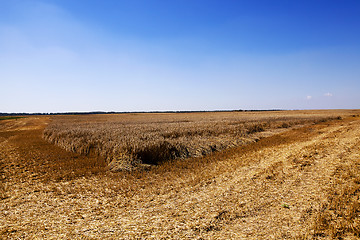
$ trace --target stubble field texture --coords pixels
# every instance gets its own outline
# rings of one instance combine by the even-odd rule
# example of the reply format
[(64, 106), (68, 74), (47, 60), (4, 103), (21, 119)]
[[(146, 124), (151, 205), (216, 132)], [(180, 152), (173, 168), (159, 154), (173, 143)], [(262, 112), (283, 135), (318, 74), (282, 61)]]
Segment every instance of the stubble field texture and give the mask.
[(171, 113), (62, 116), (35, 116), (0, 120), (0, 239), (360, 239), (360, 110), (314, 110), (308, 111), (184, 113)]

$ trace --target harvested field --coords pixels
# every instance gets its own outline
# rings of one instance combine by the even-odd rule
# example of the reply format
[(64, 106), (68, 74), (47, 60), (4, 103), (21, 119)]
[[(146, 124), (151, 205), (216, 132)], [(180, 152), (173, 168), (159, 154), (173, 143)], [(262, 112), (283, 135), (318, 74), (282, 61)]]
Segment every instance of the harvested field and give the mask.
[[(69, 151), (43, 139), (44, 130), (57, 122), (57, 117), (52, 120), (48, 117), (33, 117), (3, 120), (0, 125), (0, 239), (191, 239), (360, 239), (359, 201), (360, 197), (360, 110), (334, 111), (298, 111), (281, 113), (311, 116), (330, 119), (307, 124), (303, 123), (295, 127), (281, 128), (279, 132), (265, 128), (259, 140), (199, 157), (167, 161), (150, 168), (116, 172), (107, 171), (105, 159), (91, 153), (87, 155)], [(75, 123), (90, 116), (67, 116), (58, 118)], [(262, 114), (272, 118), (274, 112), (249, 114)], [(97, 116), (100, 120), (95, 120), (102, 124), (106, 116)]]
[(161, 113), (102, 115), (76, 116), (54, 116), (51, 124), (44, 130), (44, 138), (49, 141), (69, 151), (87, 155), (94, 154), (104, 158), (112, 170), (131, 169), (148, 164), (156, 165), (162, 162), (174, 159), (185, 159), (191, 157), (199, 157), (207, 155), (213, 152), (235, 147), (256, 141), (261, 137), (271, 135), (289, 127), (329, 120), (340, 116), (335, 112), (323, 112), (280, 111), (271, 113), (257, 112), (229, 112), (207, 113)]

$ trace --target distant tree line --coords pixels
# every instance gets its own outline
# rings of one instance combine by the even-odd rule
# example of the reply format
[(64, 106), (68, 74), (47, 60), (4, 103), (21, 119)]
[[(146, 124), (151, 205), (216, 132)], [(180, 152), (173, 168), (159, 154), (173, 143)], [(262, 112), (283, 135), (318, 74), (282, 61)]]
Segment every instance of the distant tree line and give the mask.
[(106, 114), (118, 114), (139, 113), (195, 113), (216, 112), (262, 112), (267, 111), (265, 112), (274, 111), (285, 111), (281, 109), (270, 109), (260, 110), (262, 109), (256, 110), (245, 110), (239, 109), (241, 110), (223, 110), (203, 111), (138, 111), (130, 112), (132, 111), (121, 112), (109, 111), (111, 112), (101, 111), (81, 112), (68, 112), (48, 113), (1, 113), (0, 111), (0, 116), (22, 116), (41, 115), (85, 115)]

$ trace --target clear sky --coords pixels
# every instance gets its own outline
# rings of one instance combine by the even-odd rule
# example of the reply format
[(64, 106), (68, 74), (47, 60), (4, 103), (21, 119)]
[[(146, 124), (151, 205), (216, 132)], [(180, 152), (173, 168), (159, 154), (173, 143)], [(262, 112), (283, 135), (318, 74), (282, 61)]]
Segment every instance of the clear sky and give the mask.
[(64, 0), (0, 0), (0, 112), (56, 112), (79, 111), (146, 111), (189, 110), (272, 109), (311, 109), (360, 108), (360, 1), (340, 0), (183, 0), (88, 0), (84, 1)]

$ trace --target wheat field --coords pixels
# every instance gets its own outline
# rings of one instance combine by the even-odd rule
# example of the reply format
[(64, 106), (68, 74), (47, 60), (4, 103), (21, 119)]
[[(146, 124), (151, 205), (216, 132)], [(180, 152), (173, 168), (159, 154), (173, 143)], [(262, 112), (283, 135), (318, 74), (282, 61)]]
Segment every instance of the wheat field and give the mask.
[[(18, 119), (7, 119), (0, 122), (0, 239), (226, 239), (360, 239), (360, 217), (359, 213), (360, 185), (360, 123), (359, 110), (337, 110), (323, 111), (310, 111), (185, 113), (169, 114), (131, 114), (64, 116), (34, 116)], [(222, 142), (243, 139), (240, 146), (228, 146), (225, 150), (213, 149), (196, 157), (173, 159), (154, 162), (147, 168), (133, 166), (131, 171), (108, 171), (110, 162), (101, 156), (100, 146), (94, 145), (86, 151), (80, 146), (66, 149), (60, 143), (83, 141), (86, 146), (88, 139), (102, 140), (105, 135), (113, 141), (120, 137), (118, 133), (135, 133), (127, 138), (139, 139), (143, 134), (148, 134), (153, 129), (153, 139), (175, 140), (185, 136), (179, 144), (200, 147), (204, 142), (196, 142), (188, 132), (211, 130), (210, 133), (200, 135), (202, 139), (215, 139)], [(47, 133), (59, 134), (57, 145), (45, 140)], [(179, 133), (174, 138), (167, 135), (176, 129)], [(77, 129), (78, 136), (70, 135)], [(237, 135), (230, 131), (238, 128)], [(106, 131), (107, 126), (113, 126), (111, 130)], [(138, 158), (139, 163), (146, 160)]]
[(253, 142), (264, 136), (295, 126), (323, 121), (338, 117), (337, 112), (305, 111), (275, 111), (270, 114), (265, 112), (228, 112), (182, 113), (151, 113), (100, 115), (59, 116), (53, 117), (51, 124), (46, 128), (43, 135), (45, 139), (69, 151), (87, 155), (94, 154), (105, 159), (111, 170), (133, 169), (142, 166), (156, 165), (162, 162), (174, 159), (181, 159), (204, 156), (216, 151), (219, 151)]

